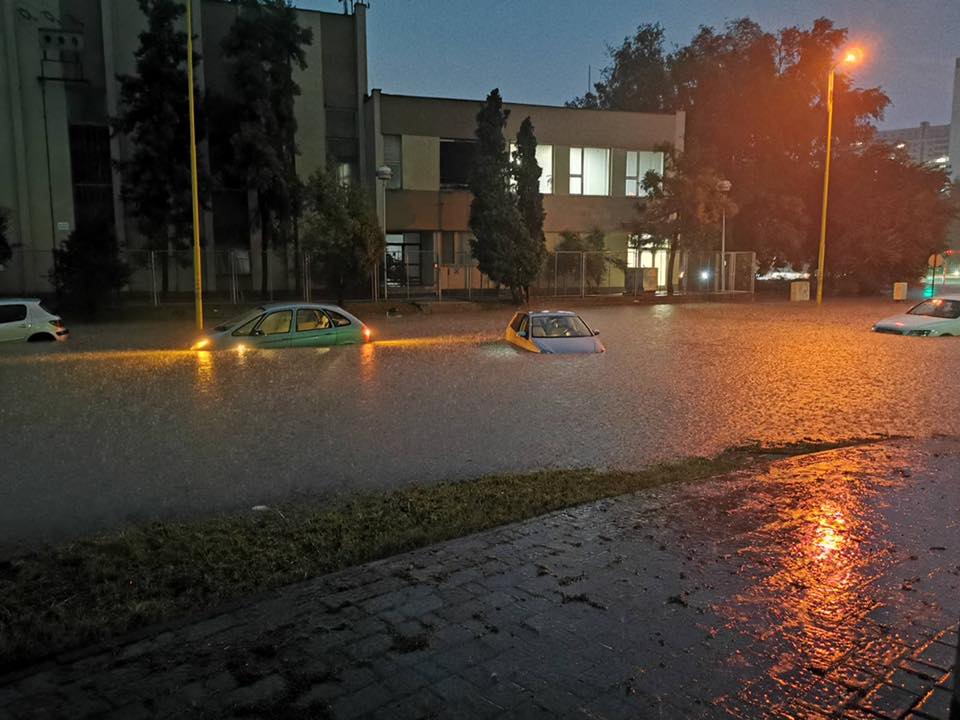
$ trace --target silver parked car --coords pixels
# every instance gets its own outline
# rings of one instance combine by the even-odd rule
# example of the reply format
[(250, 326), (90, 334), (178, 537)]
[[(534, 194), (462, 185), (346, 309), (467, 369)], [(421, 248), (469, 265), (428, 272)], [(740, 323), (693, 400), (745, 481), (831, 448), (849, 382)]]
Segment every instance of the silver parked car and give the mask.
[(23, 342), (65, 341), (69, 336), (69, 330), (65, 328), (60, 317), (47, 311), (39, 299), (0, 299), (0, 343), (9, 342)]
[(516, 312), (505, 332), (505, 339), (518, 348), (532, 352), (550, 354), (589, 353), (605, 353), (605, 347), (595, 336), (599, 334), (599, 330), (591, 330), (579, 315), (569, 311), (544, 311)]

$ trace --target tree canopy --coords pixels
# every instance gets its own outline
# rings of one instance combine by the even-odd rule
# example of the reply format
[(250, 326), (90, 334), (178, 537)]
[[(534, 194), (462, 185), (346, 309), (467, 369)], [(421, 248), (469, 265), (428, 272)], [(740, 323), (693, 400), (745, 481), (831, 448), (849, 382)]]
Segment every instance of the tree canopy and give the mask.
[(341, 183), (329, 169), (321, 169), (312, 175), (306, 186), (303, 199), (305, 208), (303, 222), (304, 246), (314, 259), (324, 278), (327, 289), (335, 293), (337, 302), (342, 304), (347, 291), (369, 277), (370, 271), (384, 254), (385, 242), (376, 213), (364, 191), (352, 183)]
[[(667, 53), (660, 25), (642, 25), (618, 47), (609, 49), (611, 62), (592, 92), (571, 102), (574, 106), (604, 109), (685, 112), (685, 174), (692, 178), (698, 166), (733, 183), (732, 198), (740, 211), (729, 238), (729, 248), (756, 250), (762, 262), (786, 261), (801, 264), (815, 260), (818, 241), (818, 219), (825, 147), (827, 76), (835, 57), (847, 41), (847, 31), (823, 17), (808, 27), (790, 26), (770, 33), (748, 18), (732, 20), (721, 29), (703, 26), (688, 44)], [(881, 119), (890, 99), (878, 88), (860, 88), (838, 67), (834, 95), (834, 146), (838, 164), (875, 172), (881, 176), (901, 174), (903, 182), (917, 183), (909, 190), (886, 196), (890, 202), (915, 204), (898, 206), (901, 217), (913, 216), (917, 202), (931, 212), (931, 217), (941, 218), (947, 210), (946, 198), (939, 190), (946, 178), (918, 168), (900, 154), (879, 163), (883, 151), (865, 151), (872, 140), (874, 122)], [(837, 178), (831, 185), (831, 253), (840, 242), (853, 242), (854, 234), (832, 235), (841, 228), (852, 228), (855, 208), (870, 207), (879, 188), (875, 180), (844, 181)], [(920, 251), (908, 242), (894, 242), (880, 215), (857, 214), (861, 234), (885, 239), (896, 252), (882, 254), (885, 263), (902, 274), (917, 261)], [(928, 246), (943, 246), (946, 224), (924, 224)], [(844, 272), (867, 276), (875, 273), (869, 262), (849, 267)], [(666, 187), (667, 196), (681, 189)], [(828, 269), (840, 272), (840, 267), (828, 263)], [(838, 259), (845, 250), (835, 249)], [(897, 232), (908, 232), (902, 224)]]
[[(181, 250), (187, 247), (192, 231), (192, 207), (189, 153), (189, 124), (186, 63), (187, 37), (175, 27), (185, 12), (184, 4), (172, 0), (139, 0), (139, 5), (147, 20), (147, 29), (140, 33), (135, 58), (136, 74), (119, 76), (120, 92), (119, 116), (111, 120), (112, 131), (129, 139), (132, 149), (128, 159), (118, 164), (122, 180), (122, 195), (136, 220), (137, 228), (151, 250)], [(167, 285), (167, 264), (163, 262), (164, 291)], [(202, 136), (204, 124), (200, 121), (197, 132)], [(200, 57), (194, 53), (194, 66), (199, 63)]]
[[(539, 263), (534, 270), (531, 262), (533, 254), (530, 233), (510, 187), (513, 169), (504, 132), (510, 110), (505, 109), (498, 88), (489, 93), (478, 114), (476, 130), (477, 144), (469, 185), (472, 195), (469, 224), (474, 236), (471, 240), (472, 255), (477, 259), (479, 270), (495, 282), (508, 286), (515, 302), (520, 303), (525, 299), (526, 288), (539, 270)], [(525, 174), (522, 179), (526, 186), (530, 179), (530, 161), (527, 157)], [(535, 214), (535, 210), (528, 206), (528, 211)]]
[(256, 192), (262, 242), (261, 289), (267, 292), (268, 248), (281, 244), (292, 236), (292, 221), (297, 203), (298, 183), (295, 166), (297, 122), (294, 111), (295, 100), (301, 90), (293, 78), (293, 67), (306, 68), (306, 57), (303, 47), (312, 43), (312, 31), (299, 25), (296, 10), (287, 0), (238, 0), (241, 9), (223, 42), (223, 54), (231, 60), (231, 79), (236, 98), (234, 108), (238, 126), (232, 137), (233, 162), (238, 174), (245, 177), (247, 186)]

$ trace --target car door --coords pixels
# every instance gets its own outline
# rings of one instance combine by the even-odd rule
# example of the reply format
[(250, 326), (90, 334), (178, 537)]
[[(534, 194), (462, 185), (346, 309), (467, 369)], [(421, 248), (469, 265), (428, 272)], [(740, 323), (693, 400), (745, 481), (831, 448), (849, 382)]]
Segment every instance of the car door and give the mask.
[(364, 339), (360, 325), (352, 321), (344, 315), (330, 308), (326, 308), (325, 310), (337, 332), (336, 343), (341, 345), (361, 343)]
[(293, 333), (292, 346), (297, 347), (323, 347), (337, 344), (337, 330), (326, 313), (316, 308), (299, 308), (297, 311), (295, 332)]
[(25, 339), (29, 331), (27, 316), (27, 306), (24, 304), (12, 304), (0, 304), (0, 342), (5, 342), (20, 341)]
[(292, 331), (293, 309), (285, 309), (267, 313), (260, 322), (254, 331), (251, 339), (257, 347), (268, 349), (289, 347), (292, 341)]

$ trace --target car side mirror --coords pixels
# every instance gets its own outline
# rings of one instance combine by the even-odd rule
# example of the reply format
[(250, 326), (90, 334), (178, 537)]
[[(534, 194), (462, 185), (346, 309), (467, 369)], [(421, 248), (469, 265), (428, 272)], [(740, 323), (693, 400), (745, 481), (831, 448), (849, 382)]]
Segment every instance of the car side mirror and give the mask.
[(262, 330), (256, 329), (258, 330), (254, 330), (251, 334), (254, 336), (261, 336), (264, 334)]
[(525, 338), (525, 340), (528, 336), (528, 332), (524, 330), (525, 331), (520, 331), (517, 333), (518, 337)]
[(600, 333), (600, 331), (598, 330), (593, 330), (593, 334), (594, 336), (598, 336)]

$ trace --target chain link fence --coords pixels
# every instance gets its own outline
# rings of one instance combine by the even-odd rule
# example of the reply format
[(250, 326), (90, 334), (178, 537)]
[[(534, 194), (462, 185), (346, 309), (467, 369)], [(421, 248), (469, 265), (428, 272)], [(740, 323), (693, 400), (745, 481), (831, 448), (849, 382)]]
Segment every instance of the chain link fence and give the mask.
[[(313, 255), (291, 249), (272, 250), (265, 256), (242, 249), (202, 251), (204, 297), (216, 302), (240, 304), (262, 300), (336, 300), (339, 293), (329, 288), (321, 261)], [(468, 251), (441, 255), (412, 247), (389, 247), (372, 274), (344, 288), (344, 300), (480, 300), (507, 297), (510, 292), (482, 274)], [(636, 258), (644, 255), (623, 251), (560, 251), (547, 254), (540, 272), (529, 287), (532, 296), (579, 297), (613, 295), (636, 295), (666, 291), (668, 272), (665, 252), (649, 267), (636, 267)], [(153, 305), (192, 301), (194, 283), (192, 251), (120, 250), (120, 256), (130, 269), (129, 283), (119, 291), (119, 298)], [(678, 253), (673, 270), (673, 291), (687, 294), (726, 293), (753, 293), (756, 274), (755, 253), (749, 252)], [(25, 251), (18, 248), (0, 274), (0, 295), (46, 294), (54, 291), (48, 277), (54, 260), (51, 251)]]

